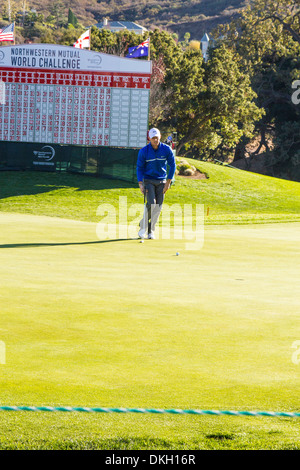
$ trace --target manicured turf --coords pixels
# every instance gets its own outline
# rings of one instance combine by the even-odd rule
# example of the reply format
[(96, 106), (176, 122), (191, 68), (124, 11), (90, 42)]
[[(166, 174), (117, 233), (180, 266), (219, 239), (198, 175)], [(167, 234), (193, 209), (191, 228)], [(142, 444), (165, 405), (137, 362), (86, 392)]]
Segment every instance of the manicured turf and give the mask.
[[(203, 249), (187, 250), (185, 240), (147, 240), (141, 245), (136, 239), (120, 240), (99, 240), (96, 235), (97, 223), (1, 212), (0, 260), (1, 264), (1, 320), (0, 339), (6, 344), (6, 364), (0, 365), (1, 405), (52, 405), (160, 408), (298, 411), (299, 366), (292, 362), (292, 344), (299, 339), (299, 223), (231, 226), (205, 226)], [(286, 418), (124, 415), (2, 412), (0, 448), (113, 449), (228, 449), (299, 448), (299, 420)]]
[[(293, 359), (295, 341), (299, 341), (299, 295), (300, 184), (266, 177), (199, 161), (196, 165), (207, 175), (207, 179), (193, 180), (177, 177), (175, 186), (167, 193), (165, 205), (204, 204), (204, 245), (188, 249), (187, 239), (162, 238), (141, 243), (134, 237), (116, 235), (107, 239), (101, 234), (99, 207), (107, 203), (117, 214), (121, 195), (130, 206), (144, 201), (135, 184), (76, 175), (23, 172), (0, 172), (0, 294), (1, 310), (0, 341), (4, 342), (6, 350), (5, 364), (0, 363), (1, 405), (21, 405), (80, 406), (283, 411), (299, 412), (299, 365)], [(250, 417), (113, 414), (3, 412), (0, 425), (0, 449), (300, 449), (299, 419)], [(170, 220), (178, 228), (180, 216)]]

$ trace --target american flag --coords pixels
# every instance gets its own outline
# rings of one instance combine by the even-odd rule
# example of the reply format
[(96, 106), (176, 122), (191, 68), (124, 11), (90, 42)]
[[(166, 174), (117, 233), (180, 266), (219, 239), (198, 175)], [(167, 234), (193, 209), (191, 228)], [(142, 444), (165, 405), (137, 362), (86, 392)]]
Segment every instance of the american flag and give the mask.
[(0, 28), (0, 41), (14, 41), (14, 23), (11, 24), (2, 30)]

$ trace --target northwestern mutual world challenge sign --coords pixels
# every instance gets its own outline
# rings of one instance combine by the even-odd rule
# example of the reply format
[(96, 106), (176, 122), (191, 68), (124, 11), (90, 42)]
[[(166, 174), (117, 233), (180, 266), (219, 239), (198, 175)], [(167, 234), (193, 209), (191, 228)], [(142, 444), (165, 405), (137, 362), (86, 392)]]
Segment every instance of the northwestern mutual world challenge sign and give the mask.
[(148, 123), (149, 97), (151, 73), (151, 61), (125, 58), (72, 47), (41, 44), (0, 47), (0, 82), (5, 88), (5, 100), (0, 106), (0, 141), (48, 144), (61, 144), (95, 146), (140, 147), (146, 144)]
[(64, 70), (69, 69), (76, 70), (81, 68), (80, 54), (79, 50), (60, 50), (44, 48), (38, 48), (11, 47), (11, 65), (17, 67), (30, 67), (47, 68), (62, 69)]

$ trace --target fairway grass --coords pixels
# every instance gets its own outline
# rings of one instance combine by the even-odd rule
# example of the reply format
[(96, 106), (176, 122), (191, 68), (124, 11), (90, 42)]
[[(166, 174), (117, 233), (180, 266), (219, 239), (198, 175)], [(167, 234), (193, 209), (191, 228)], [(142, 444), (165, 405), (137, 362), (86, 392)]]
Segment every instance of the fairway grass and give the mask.
[[(137, 239), (99, 239), (96, 234), (97, 220), (71, 220), (71, 204), (65, 208), (66, 218), (12, 213), (5, 209), (0, 213), (1, 311), (0, 338), (6, 346), (6, 364), (0, 364), (1, 405), (31, 405), (105, 407), (288, 411), (299, 412), (300, 365), (293, 361), (294, 342), (300, 340), (299, 321), (299, 245), (300, 223), (220, 225), (205, 224), (203, 248), (188, 251), (185, 240), (147, 240), (141, 245)], [(252, 417), (65, 413), (64, 412), (1, 412), (0, 449), (300, 449), (299, 419)], [(56, 204), (48, 201), (47, 210), (57, 213)], [(292, 203), (287, 211), (292, 215)], [(80, 203), (78, 211), (83, 218)]]

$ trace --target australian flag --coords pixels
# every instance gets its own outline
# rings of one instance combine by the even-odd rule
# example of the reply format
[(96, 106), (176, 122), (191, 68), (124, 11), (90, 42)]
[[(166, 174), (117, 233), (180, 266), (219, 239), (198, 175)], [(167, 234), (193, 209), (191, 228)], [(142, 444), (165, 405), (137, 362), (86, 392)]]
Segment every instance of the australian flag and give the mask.
[(150, 40), (149, 38), (137, 46), (131, 47), (129, 47), (128, 52), (129, 52), (127, 56), (125, 57), (129, 58), (146, 57), (147, 57), (149, 53), (149, 46)]

